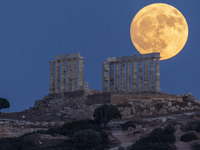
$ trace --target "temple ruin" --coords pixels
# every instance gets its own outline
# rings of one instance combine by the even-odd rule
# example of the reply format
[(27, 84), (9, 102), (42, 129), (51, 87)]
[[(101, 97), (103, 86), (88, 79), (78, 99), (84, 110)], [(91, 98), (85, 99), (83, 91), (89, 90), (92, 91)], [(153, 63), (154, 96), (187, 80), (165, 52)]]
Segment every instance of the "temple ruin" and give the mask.
[(42, 99), (35, 102), (35, 108), (49, 107), (57, 102), (61, 107), (64, 106), (89, 105), (110, 103), (115, 105), (122, 104), (128, 104), (139, 101), (142, 102), (146, 101), (150, 102), (157, 101), (173, 101), (182, 102), (182, 96), (178, 95), (168, 94), (161, 91), (160, 86), (160, 53), (155, 53), (118, 57), (111, 57), (107, 58), (105, 62), (102, 63), (102, 90), (88, 89), (88, 83), (84, 81), (84, 57), (81, 56), (80, 53), (73, 53), (64, 55), (56, 56), (54, 61), (50, 61), (50, 81), (49, 94)]
[[(152, 54), (135, 55), (131, 56), (117, 57), (111, 57), (107, 58), (106, 62), (103, 62), (102, 72), (103, 88), (103, 92), (146, 92), (159, 93), (161, 92), (160, 87), (160, 54), (158, 53), (150, 53)], [(149, 66), (149, 61), (150, 63), (150, 69)], [(143, 64), (144, 61), (144, 66)]]
[(81, 58), (80, 53), (72, 53), (74, 54), (69, 54), (57, 56), (55, 57), (55, 61), (50, 61), (50, 82), (49, 93), (52, 94), (59, 94), (68, 92), (72, 92), (86, 90), (88, 87), (88, 83), (84, 82), (84, 60), (83, 62), (84, 57), (82, 57)]

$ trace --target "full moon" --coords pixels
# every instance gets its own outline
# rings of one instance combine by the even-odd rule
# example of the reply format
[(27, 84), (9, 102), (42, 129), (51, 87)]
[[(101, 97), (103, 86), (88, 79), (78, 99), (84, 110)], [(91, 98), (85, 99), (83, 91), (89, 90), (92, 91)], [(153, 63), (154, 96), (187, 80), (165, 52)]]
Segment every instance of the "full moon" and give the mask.
[(167, 4), (161, 3), (156, 3), (147, 6), (141, 9), (135, 16), (132, 21), (130, 29), (130, 34), (132, 42), (136, 49), (142, 54), (152, 53), (156, 53), (156, 52), (160, 53), (161, 60), (165, 60), (170, 58), (178, 54), (183, 48), (187, 41), (188, 35), (188, 26), (186, 20), (180, 11), (178, 10), (174, 7)]

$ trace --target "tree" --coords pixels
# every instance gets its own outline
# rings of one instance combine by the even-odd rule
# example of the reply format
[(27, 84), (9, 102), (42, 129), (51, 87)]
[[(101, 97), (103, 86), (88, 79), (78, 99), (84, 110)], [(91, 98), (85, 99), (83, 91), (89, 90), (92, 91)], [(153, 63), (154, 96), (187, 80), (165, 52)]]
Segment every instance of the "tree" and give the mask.
[(122, 116), (117, 107), (118, 106), (114, 106), (111, 104), (105, 104), (103, 105), (102, 105), (95, 109), (93, 116), (98, 125), (102, 125), (102, 123), (105, 128), (107, 124), (110, 120), (111, 120), (115, 118), (121, 118), (121, 116)]
[(0, 112), (1, 110), (1, 109), (5, 108), (9, 108), (10, 106), (10, 104), (7, 99), (3, 98), (0, 98)]

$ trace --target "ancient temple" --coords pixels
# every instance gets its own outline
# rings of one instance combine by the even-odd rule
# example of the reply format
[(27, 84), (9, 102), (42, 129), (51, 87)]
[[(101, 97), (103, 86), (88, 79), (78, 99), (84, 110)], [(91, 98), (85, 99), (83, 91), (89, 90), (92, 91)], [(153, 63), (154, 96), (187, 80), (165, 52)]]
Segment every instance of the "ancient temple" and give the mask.
[(69, 54), (57, 56), (55, 57), (55, 61), (50, 61), (50, 82), (49, 93), (52, 94), (57, 94), (69, 92), (80, 91), (86, 90), (88, 85), (86, 84), (88, 83), (84, 82), (84, 60), (83, 62), (84, 57), (82, 57), (81, 58), (80, 53), (72, 53), (74, 54)]
[(102, 70), (102, 74), (103, 88), (103, 92), (146, 92), (157, 93), (161, 92), (160, 87), (160, 54), (158, 53), (152, 53), (150, 54), (136, 55), (120, 57), (109, 57), (104, 63), (103, 61)]

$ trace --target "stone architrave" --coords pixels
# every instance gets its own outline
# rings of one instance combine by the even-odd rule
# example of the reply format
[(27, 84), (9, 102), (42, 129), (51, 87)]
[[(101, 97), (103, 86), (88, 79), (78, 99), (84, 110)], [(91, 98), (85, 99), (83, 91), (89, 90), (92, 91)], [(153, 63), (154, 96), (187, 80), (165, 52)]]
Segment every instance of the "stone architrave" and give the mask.
[(156, 70), (156, 77), (155, 88), (156, 92), (159, 92), (157, 93), (161, 92), (160, 87), (160, 60), (159, 59), (161, 58), (156, 58), (156, 64), (155, 62)]
[(84, 90), (84, 63), (83, 59), (85, 59), (83, 57), (79, 57), (78, 60), (78, 90)]
[(133, 64), (132, 68), (133, 66), (132, 71), (132, 90), (133, 92), (137, 92), (137, 61), (135, 60), (134, 59)]
[(155, 73), (154, 62), (154, 58), (152, 58), (154, 57), (150, 58), (150, 91), (153, 92), (155, 91), (155, 80), (154, 77), (155, 79), (154, 71)]
[(139, 59), (138, 64), (138, 92), (142, 92), (143, 90), (143, 60), (141, 59)]
[(73, 59), (72, 62), (72, 91), (75, 91), (77, 87), (77, 59)]
[(103, 90), (104, 92), (108, 92), (109, 91), (108, 84), (109, 79), (108, 74), (109, 70), (109, 66), (108, 62), (103, 62), (102, 69), (102, 82), (103, 80), (102, 84), (103, 83), (102, 87), (103, 85)]
[(56, 94), (60, 93), (60, 60), (56, 60), (56, 86), (55, 93), (58, 93)]
[(115, 65), (115, 91), (118, 92), (120, 91), (120, 66), (119, 62), (116, 62)]
[(54, 82), (54, 67), (55, 61), (50, 61), (50, 89), (49, 87), (50, 94), (54, 94), (55, 93)]
[(61, 92), (64, 93), (65, 91), (65, 81), (66, 83), (65, 74), (65, 68), (66, 70), (65, 65), (65, 61), (63, 58), (61, 61)]
[(127, 64), (127, 75), (126, 86), (126, 90), (127, 92), (131, 92), (131, 61), (128, 61)]
[(125, 63), (124, 60), (121, 64), (121, 91), (124, 92), (126, 91), (125, 80)]
[(145, 58), (144, 61), (144, 91), (147, 92), (149, 91), (149, 87), (148, 76), (148, 58)]
[(113, 93), (114, 89), (114, 63), (110, 63), (110, 89)]
[(71, 59), (67, 59), (67, 90), (68, 92), (72, 90), (72, 85), (71, 72), (71, 66), (72, 68), (71, 63)]

